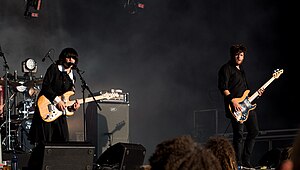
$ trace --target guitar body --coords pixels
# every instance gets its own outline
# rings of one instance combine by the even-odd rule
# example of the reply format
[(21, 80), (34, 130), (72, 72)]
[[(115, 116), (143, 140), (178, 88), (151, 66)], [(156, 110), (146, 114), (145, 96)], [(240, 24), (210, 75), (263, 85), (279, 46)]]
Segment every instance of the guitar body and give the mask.
[(248, 99), (248, 95), (250, 91), (251, 90), (246, 90), (241, 98), (235, 98), (234, 100), (238, 101), (243, 110), (239, 111), (235, 111), (233, 110), (231, 105), (229, 105), (229, 109), (235, 119), (240, 123), (242, 123), (248, 119), (248, 116), (250, 111), (255, 109), (256, 108), (256, 104), (254, 104), (252, 105), (250, 101)]
[(39, 97), (37, 103), (39, 110), (41, 118), (46, 122), (51, 122), (55, 120), (60, 116), (62, 115), (71, 116), (75, 114), (67, 109), (75, 103), (75, 101), (71, 101), (69, 100), (70, 96), (71, 96), (75, 94), (73, 91), (69, 91), (65, 93), (64, 94), (61, 98), (62, 101), (65, 101), (67, 108), (66, 106), (66, 110), (62, 111), (58, 110), (55, 105), (51, 102), (43, 95)]
[[(46, 122), (51, 122), (55, 120), (60, 116), (63, 115), (70, 116), (74, 115), (74, 113), (72, 107), (75, 102), (75, 100), (71, 101), (69, 100), (71, 96), (75, 94), (73, 91), (69, 91), (60, 96), (61, 100), (65, 102), (66, 106), (66, 109), (63, 111), (58, 110), (54, 104), (50, 101), (43, 95), (38, 98), (37, 102), (37, 106), (38, 106), (41, 118)], [(120, 97), (119, 93), (110, 93), (106, 92), (108, 93), (100, 94), (99, 96), (89, 97), (84, 99), (86, 100), (81, 99), (77, 99), (78, 103), (81, 104), (84, 102), (91, 102), (97, 100), (109, 99), (116, 98)]]
[[(229, 109), (235, 119), (240, 123), (242, 123), (248, 119), (249, 112), (254, 109), (256, 108), (256, 104), (251, 104), (251, 102), (259, 96), (259, 92), (257, 90), (252, 96), (248, 97), (250, 90), (246, 90), (241, 98), (236, 98), (232, 100), (236, 100), (239, 103), (242, 108), (241, 111), (235, 112), (230, 103), (229, 108)], [(283, 73), (283, 69), (276, 69), (272, 75), (272, 77), (259, 89), (266, 89), (274, 80), (279, 78), (279, 76)]]

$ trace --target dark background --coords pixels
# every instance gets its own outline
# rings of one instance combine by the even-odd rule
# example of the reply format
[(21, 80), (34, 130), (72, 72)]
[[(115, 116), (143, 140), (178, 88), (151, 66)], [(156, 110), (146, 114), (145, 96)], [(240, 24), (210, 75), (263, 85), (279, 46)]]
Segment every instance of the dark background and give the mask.
[[(42, 1), (42, 7), (37, 18), (25, 19), (24, 14), (26, 1), (12, 0), (0, 0), (0, 44), (8, 64), (10, 74), (16, 70), (18, 74), (22, 76), (21, 62), (28, 58), (37, 60), (38, 68), (37, 76), (43, 75), (51, 62), (48, 57), (44, 63), (42, 59), (50, 48), (54, 48), (50, 55), (52, 59), (56, 60), (61, 50), (66, 47), (74, 47), (79, 53), (79, 68), (84, 71), (83, 77), (92, 91), (108, 90), (112, 88), (121, 90), (130, 94), (130, 142), (143, 144), (147, 150), (147, 158), (154, 150), (156, 145), (163, 140), (184, 134), (195, 135), (194, 122), (194, 112), (209, 109), (214, 109), (218, 110), (219, 124), (218, 133), (223, 133), (227, 124), (223, 122), (224, 118), (222, 97), (217, 88), (217, 72), (221, 65), (229, 60), (229, 47), (234, 43), (242, 43), (249, 48), (245, 58), (245, 67), (252, 93), (271, 78), (274, 69), (284, 69), (284, 73), (268, 87), (264, 95), (256, 101), (260, 130), (292, 129), (298, 128), (299, 124), (297, 113), (292, 96), (297, 97), (295, 87), (291, 81), (297, 77), (292, 75), (292, 67), (290, 61), (297, 58), (296, 37), (297, 33), (295, 25), (296, 15), (290, 3), (277, 0), (255, 1), (237, 0), (220, 1), (214, 0), (209, 1), (175, 0), (129, 1), (115, 0), (60, 0)], [(71, 139), (76, 140), (76, 134), (83, 132), (83, 116), (80, 111), (77, 115), (69, 118)], [(134, 9), (132, 4), (125, 6), (126, 2), (140, 2), (145, 4), (144, 9)], [(81, 96), (80, 80), (77, 79), (77, 97)], [(4, 69), (0, 69), (1, 76), (5, 74)], [(1, 65), (5, 64), (1, 57)]]

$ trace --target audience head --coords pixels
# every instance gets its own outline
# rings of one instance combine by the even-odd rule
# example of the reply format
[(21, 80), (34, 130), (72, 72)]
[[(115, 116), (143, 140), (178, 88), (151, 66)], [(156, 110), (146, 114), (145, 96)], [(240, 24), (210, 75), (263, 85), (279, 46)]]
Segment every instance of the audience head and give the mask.
[(276, 170), (300, 170), (300, 131), (299, 131), (297, 136), (294, 141), (291, 147), (287, 147), (286, 149), (282, 151), (280, 163)]
[(297, 136), (293, 144), (293, 147), (291, 153), (291, 159), (293, 163), (294, 169), (295, 170), (300, 170), (300, 131), (299, 131)]
[(187, 135), (183, 135), (172, 139), (166, 140), (158, 144), (155, 151), (149, 159), (150, 167), (151, 165), (151, 170), (199, 170), (203, 169), (208, 170), (221, 170), (220, 164), (216, 157), (212, 153), (212, 152), (204, 148), (197, 144), (191, 136)]
[(237, 165), (236, 161), (235, 152), (231, 142), (230, 143), (229, 139), (223, 136), (211, 136), (207, 141), (204, 146), (206, 147), (204, 148), (210, 149), (215, 156), (216, 156), (219, 161), (221, 165), (223, 170), (237, 170)]

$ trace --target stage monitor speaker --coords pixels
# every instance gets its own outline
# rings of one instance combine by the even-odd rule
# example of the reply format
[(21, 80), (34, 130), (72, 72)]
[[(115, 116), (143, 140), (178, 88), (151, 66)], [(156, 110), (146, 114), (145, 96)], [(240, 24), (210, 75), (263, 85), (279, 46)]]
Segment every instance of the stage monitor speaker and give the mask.
[(96, 158), (100, 156), (108, 147), (113, 145), (119, 142), (127, 143), (131, 142), (129, 140), (129, 103), (99, 103), (101, 110), (99, 110), (94, 102), (88, 104), (86, 111), (87, 128), (86, 129), (87, 141), (91, 142), (92, 144), (96, 146)]
[(74, 169), (83, 170), (93, 170), (93, 166), (94, 154), (95, 147), (90, 144), (83, 142), (66, 142), (68, 143), (56, 144), (49, 144), (39, 145), (33, 149), (29, 161), (28, 165), (29, 169), (40, 170), (76, 170)]
[(96, 162), (97, 165), (102, 169), (125, 170), (139, 170), (141, 165), (143, 165), (146, 152), (146, 151), (145, 147), (140, 144), (122, 143), (120, 142), (110, 147), (101, 155), (100, 156)]

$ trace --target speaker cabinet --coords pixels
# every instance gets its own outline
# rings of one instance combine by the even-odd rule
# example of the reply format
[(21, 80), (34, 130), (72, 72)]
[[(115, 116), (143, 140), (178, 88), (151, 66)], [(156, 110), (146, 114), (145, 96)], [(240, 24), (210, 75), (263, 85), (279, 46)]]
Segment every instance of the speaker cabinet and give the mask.
[(146, 152), (146, 151), (145, 147), (140, 144), (137, 144), (123, 143), (120, 142), (110, 147), (105, 151), (103, 153), (98, 159), (96, 162), (100, 169), (105, 169), (124, 170), (139, 170), (141, 165), (143, 165), (144, 160)]
[(218, 121), (217, 123), (218, 117), (218, 113), (216, 109), (207, 109), (209, 110), (204, 110), (194, 111), (194, 129), (196, 140), (201, 143), (202, 143), (206, 142), (209, 137), (214, 135), (217, 134), (218, 130)]
[(93, 170), (93, 165), (94, 153), (95, 147), (90, 144), (82, 142), (69, 142), (62, 144), (49, 144), (39, 145), (33, 149), (33, 151), (31, 154), (28, 165), (29, 169), (40, 170), (72, 170), (76, 169), (81, 170)]
[(100, 107), (101, 107), (101, 111), (98, 109), (96, 104), (93, 102), (88, 104), (86, 111), (86, 123), (87, 127), (86, 133), (87, 141), (93, 144), (96, 148), (96, 157), (99, 157), (108, 147), (113, 145), (119, 142), (129, 143), (129, 103), (99, 103)]

